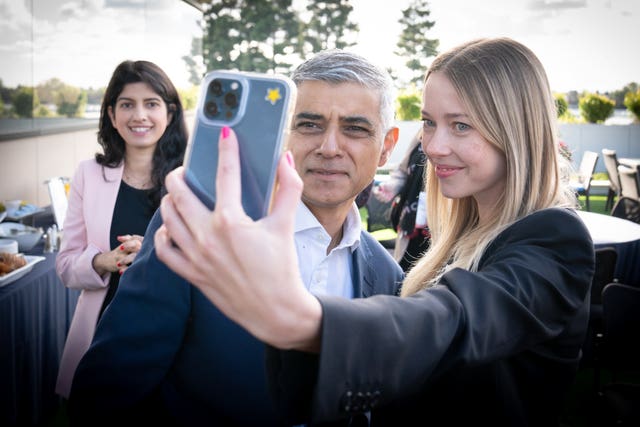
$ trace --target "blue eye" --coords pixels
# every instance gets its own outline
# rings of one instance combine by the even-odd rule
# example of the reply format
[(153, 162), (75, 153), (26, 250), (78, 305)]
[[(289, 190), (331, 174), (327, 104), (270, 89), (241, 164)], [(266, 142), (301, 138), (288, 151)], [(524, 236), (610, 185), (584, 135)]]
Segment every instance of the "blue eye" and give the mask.
[(470, 126), (464, 123), (458, 122), (457, 121), (454, 125), (456, 130), (459, 131), (465, 131), (471, 128), (470, 127)]

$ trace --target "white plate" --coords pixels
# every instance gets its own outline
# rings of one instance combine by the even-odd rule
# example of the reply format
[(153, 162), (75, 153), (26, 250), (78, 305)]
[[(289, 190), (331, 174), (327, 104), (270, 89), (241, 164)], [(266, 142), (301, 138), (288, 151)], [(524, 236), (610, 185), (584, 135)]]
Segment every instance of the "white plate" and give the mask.
[(35, 264), (46, 259), (45, 257), (39, 256), (34, 256), (24, 255), (24, 257), (27, 262), (27, 264), (3, 276), (0, 276), (0, 287), (4, 286), (17, 280), (25, 275), (30, 272), (33, 268)]

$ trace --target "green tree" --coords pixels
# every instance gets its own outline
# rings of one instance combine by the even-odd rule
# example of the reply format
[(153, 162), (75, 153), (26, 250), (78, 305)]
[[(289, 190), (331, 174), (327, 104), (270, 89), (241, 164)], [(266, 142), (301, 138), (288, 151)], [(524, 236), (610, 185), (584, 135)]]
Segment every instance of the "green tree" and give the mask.
[[(281, 57), (286, 51), (286, 46), (300, 44), (295, 40), (300, 32), (296, 14), (292, 6), (292, 0), (213, 0), (205, 9), (203, 16), (204, 33), (202, 43), (203, 62), (206, 70), (221, 69), (233, 69), (262, 72), (272, 71), (281, 72), (279, 68), (286, 61)], [(193, 64), (187, 64), (193, 76), (200, 74)], [(191, 48), (197, 48), (197, 41)]]
[(634, 115), (636, 122), (640, 122), (640, 88), (634, 92), (628, 92), (624, 99), (624, 104), (629, 111)]
[(12, 102), (14, 111), (19, 117), (32, 118), (34, 110), (40, 105), (37, 94), (32, 87), (18, 86), (17, 90), (13, 93)]
[(179, 96), (181, 100), (184, 110), (187, 111), (195, 109), (197, 102), (198, 91), (199, 87), (195, 85), (187, 89), (181, 88), (183, 89), (178, 89)]
[(69, 117), (82, 117), (87, 103), (87, 91), (68, 85), (63, 85), (63, 87), (58, 90), (56, 94), (56, 103), (58, 115)]
[(190, 57), (183, 57), (191, 76), (190, 83), (199, 84), (203, 74), (196, 59), (202, 54), (205, 70), (228, 69), (289, 74), (293, 66), (292, 62), (298, 62), (311, 53), (330, 48), (342, 48), (352, 45), (351, 39), (355, 40), (358, 25), (348, 19), (353, 9), (347, 0), (307, 0), (300, 11), (293, 7), (293, 0), (213, 0), (208, 4), (203, 4), (203, 39), (193, 38)]
[(585, 93), (579, 100), (579, 107), (582, 117), (589, 123), (603, 123), (606, 119), (612, 115), (615, 106), (615, 102), (603, 95), (595, 93)]
[(421, 109), (422, 101), (420, 92), (415, 85), (411, 85), (409, 89), (399, 94), (396, 100), (397, 103), (396, 114), (398, 120), (409, 121), (421, 119)]
[(57, 93), (64, 89), (65, 85), (63, 81), (58, 78), (52, 78), (36, 86), (36, 90), (41, 104), (55, 104), (57, 97)]
[(358, 25), (348, 19), (354, 7), (347, 0), (310, 0), (306, 8), (310, 19), (303, 26), (305, 47), (302, 49), (305, 56), (310, 53), (328, 49), (336, 48), (341, 49), (355, 44), (355, 36), (359, 30)]
[(554, 94), (554, 96), (557, 112), (557, 117), (560, 117), (559, 118), (563, 116), (567, 113), (568, 109), (568, 103), (564, 95), (557, 93), (559, 94)]
[(104, 96), (105, 90), (106, 92), (106, 87), (97, 88), (95, 89), (91, 87), (90, 88), (86, 90), (87, 96), (87, 103), (90, 104), (95, 104), (100, 105)]
[(12, 90), (9, 88), (4, 86), (2, 79), (0, 79), (0, 101), (1, 99), (3, 103), (10, 103), (12, 98)]
[(191, 45), (191, 54), (181, 57), (186, 64), (190, 76), (188, 81), (193, 85), (199, 85), (205, 71), (202, 67), (200, 62), (196, 59), (198, 58), (202, 59), (203, 46), (203, 42), (202, 38), (193, 38)]
[(53, 113), (44, 105), (42, 104), (35, 109), (34, 113), (34, 117), (53, 117)]
[(632, 83), (627, 84), (623, 89), (614, 91), (607, 94), (609, 98), (615, 101), (615, 108), (624, 108), (625, 106), (624, 101), (627, 94), (631, 92), (636, 92), (639, 88), (638, 84), (634, 82), (630, 82)]
[(396, 55), (406, 59), (405, 65), (411, 72), (411, 82), (416, 83), (420, 82), (424, 77), (428, 62), (428, 58), (436, 56), (438, 53), (439, 39), (431, 39), (427, 37), (427, 32), (435, 25), (435, 21), (428, 20), (431, 13), (427, 0), (412, 0), (408, 7), (402, 11), (402, 17), (399, 21), (402, 27), (402, 29), (397, 46)]

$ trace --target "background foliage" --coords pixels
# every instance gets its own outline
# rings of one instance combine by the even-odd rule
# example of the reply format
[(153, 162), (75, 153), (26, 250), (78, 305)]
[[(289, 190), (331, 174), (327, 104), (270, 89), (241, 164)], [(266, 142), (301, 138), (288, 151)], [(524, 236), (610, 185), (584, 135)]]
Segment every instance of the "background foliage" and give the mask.
[(410, 80), (411, 83), (420, 83), (424, 78), (425, 72), (429, 63), (429, 58), (435, 57), (438, 53), (439, 40), (428, 38), (428, 31), (435, 25), (435, 21), (429, 20), (431, 12), (427, 0), (413, 0), (408, 7), (402, 11), (402, 17), (399, 21), (402, 29), (397, 46), (396, 55), (406, 59), (405, 65), (411, 72), (412, 76)]
[[(191, 85), (198, 86), (207, 69), (233, 69), (290, 74), (294, 67), (318, 51), (333, 48), (348, 48), (358, 41), (358, 27), (351, 17), (353, 7), (349, 0), (198, 0), (204, 11), (200, 22), (203, 36), (192, 40), (190, 54), (182, 58), (189, 72)], [(402, 120), (414, 120), (419, 118), (420, 100), (416, 101), (411, 91), (420, 92), (422, 80), (429, 63), (438, 52), (439, 40), (428, 36), (436, 21), (430, 19), (431, 12), (428, 0), (411, 0), (399, 19), (400, 32), (394, 53), (401, 59), (399, 68), (387, 67), (399, 90), (397, 117)], [(5, 87), (0, 79), (0, 118), (65, 117), (81, 117), (87, 104), (100, 105), (105, 88), (77, 88), (55, 78), (31, 87)], [(627, 108), (638, 118), (638, 83), (629, 83), (624, 88), (601, 95), (613, 100), (616, 108)], [(589, 120), (601, 120), (601, 116), (608, 108), (609, 102), (594, 102), (590, 93), (583, 104)], [(566, 111), (566, 107), (575, 108), (585, 95), (572, 90), (565, 95), (555, 95), (559, 111)], [(197, 88), (178, 88), (186, 109), (193, 108), (197, 95)], [(577, 121), (582, 120), (567, 112), (559, 117), (563, 121)]]
[(603, 123), (606, 119), (612, 115), (615, 106), (615, 102), (607, 97), (606, 96), (594, 93), (586, 93), (579, 99), (579, 107), (582, 117), (589, 123)]
[(634, 115), (636, 122), (640, 122), (640, 89), (636, 90), (638, 91), (632, 92), (627, 92), (624, 98), (624, 104), (629, 111)]

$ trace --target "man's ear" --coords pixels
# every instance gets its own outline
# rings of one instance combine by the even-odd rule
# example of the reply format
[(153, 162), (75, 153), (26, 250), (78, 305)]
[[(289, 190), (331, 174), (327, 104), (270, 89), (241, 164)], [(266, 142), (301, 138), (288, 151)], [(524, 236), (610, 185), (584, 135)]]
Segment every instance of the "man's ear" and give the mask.
[(379, 160), (378, 167), (383, 166), (389, 159), (398, 140), (399, 132), (399, 127), (393, 127), (388, 130), (385, 136), (383, 144), (383, 148)]

